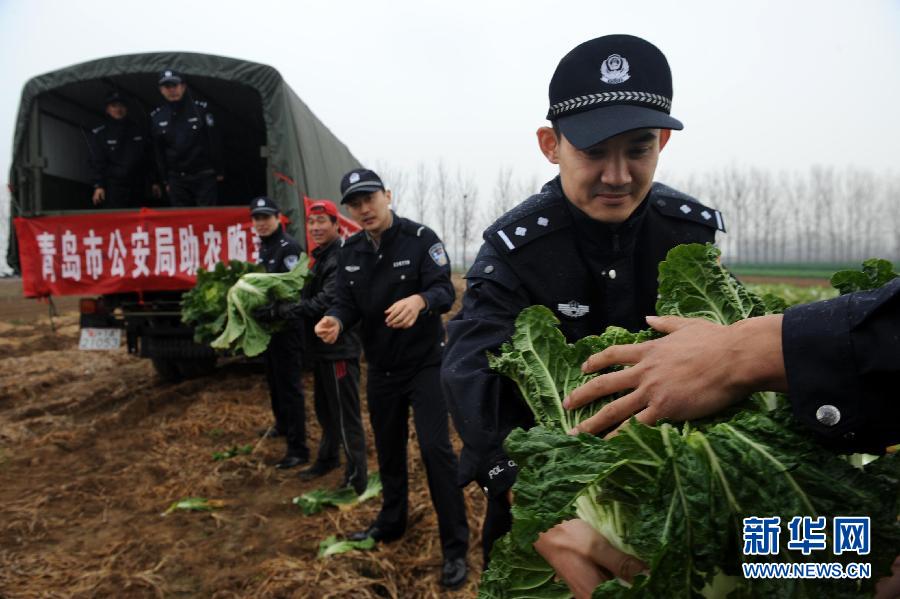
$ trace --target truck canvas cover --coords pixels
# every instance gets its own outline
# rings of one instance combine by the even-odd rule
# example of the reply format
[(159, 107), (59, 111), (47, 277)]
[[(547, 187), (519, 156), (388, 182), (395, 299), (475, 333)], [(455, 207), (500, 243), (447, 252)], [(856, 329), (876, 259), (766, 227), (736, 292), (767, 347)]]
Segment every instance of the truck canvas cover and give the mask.
[[(72, 223), (68, 251), (75, 245), (80, 253), (84, 239), (101, 238), (94, 243), (93, 273), (88, 273), (88, 256), (81, 254), (78, 273), (89, 284), (91, 275), (96, 280), (98, 267), (107, 276), (113, 262), (96, 261), (100, 252), (104, 261), (129, 250), (129, 235), (138, 234), (137, 242), (144, 242), (145, 223), (162, 222), (167, 212), (174, 221), (177, 216), (191, 227), (187, 243), (199, 240), (200, 267), (209, 248), (204, 246), (205, 214), (217, 222), (216, 242), (228, 250), (227, 220), (240, 221), (252, 196), (266, 194), (274, 200), (290, 222), (289, 231), (304, 243), (304, 197), (338, 199), (340, 175), (360, 165), (345, 145), (324, 125), (272, 67), (243, 60), (195, 53), (168, 52), (116, 56), (83, 63), (32, 78), (24, 87), (17, 119), (10, 176), (11, 216), (16, 226), (11, 228), (8, 263), (20, 273), (27, 256), (20, 260), (16, 231), (28, 224), (33, 235), (28, 248), (42, 253), (31, 257), (54, 277), (64, 277), (66, 222)], [(129, 117), (139, 121), (163, 101), (157, 86), (158, 74), (167, 68), (182, 72), (193, 96), (206, 100), (224, 130), (225, 180), (220, 187), (220, 214), (213, 219), (214, 209), (153, 207), (130, 211), (94, 210), (90, 203), (90, 186), (86, 168), (85, 137), (93, 126), (102, 123), (104, 98), (111, 88), (122, 91), (130, 98)], [(91, 217), (108, 224), (113, 216), (123, 223), (130, 222), (141, 229), (120, 230), (121, 243), (113, 229), (75, 231)], [(154, 263), (116, 265), (119, 274), (148, 270), (153, 274)], [(34, 227), (42, 222), (52, 223), (58, 233), (38, 240)], [(180, 229), (174, 225), (171, 232), (162, 231), (165, 242), (178, 246)], [(144, 243), (151, 249), (150, 262), (161, 247), (153, 234)], [(190, 286), (184, 278), (174, 277), (171, 289), (182, 289)], [(89, 291), (78, 284), (63, 294)], [(195, 259), (182, 271), (186, 274), (199, 263)], [(183, 257), (173, 256), (176, 272)], [(163, 276), (172, 268), (167, 256)], [(249, 234), (249, 217), (241, 226)], [(74, 263), (69, 264), (68, 276), (73, 276)], [(252, 258), (252, 246), (245, 257)], [(224, 251), (220, 259), (230, 258)]]

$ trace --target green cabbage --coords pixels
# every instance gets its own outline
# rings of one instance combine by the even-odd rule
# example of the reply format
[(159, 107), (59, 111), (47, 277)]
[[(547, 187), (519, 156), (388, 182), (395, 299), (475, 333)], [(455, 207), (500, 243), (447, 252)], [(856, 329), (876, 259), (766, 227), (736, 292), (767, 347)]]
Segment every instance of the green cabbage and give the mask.
[(318, 557), (323, 558), (348, 552), (354, 550), (369, 550), (375, 548), (375, 540), (371, 536), (359, 541), (343, 540), (338, 540), (335, 535), (331, 535), (319, 543)]
[(221, 334), (210, 344), (213, 348), (243, 352), (246, 356), (253, 357), (265, 351), (274, 329), (270, 325), (258, 323), (252, 316), (254, 310), (276, 301), (295, 302), (299, 300), (300, 292), (309, 276), (308, 257), (303, 253), (296, 266), (289, 273), (246, 273), (226, 293), (227, 306), (225, 327)]
[[(602, 334), (567, 344), (550, 309), (534, 305), (519, 314), (514, 335), (497, 356), (488, 357), (492, 367), (514, 380), (535, 416), (536, 428), (512, 431), (504, 446), (519, 466), (511, 532), (494, 544), (490, 568), (483, 576), (479, 597), (569, 597), (569, 591), (532, 547), (539, 533), (566, 519), (581, 516), (618, 547), (650, 563), (650, 576), (640, 576), (631, 587), (613, 579), (594, 590), (594, 597), (723, 597), (730, 592), (736, 597), (848, 597), (871, 593), (876, 578), (887, 573), (900, 545), (898, 515), (899, 456), (885, 456), (862, 468), (852, 466), (844, 457), (823, 449), (792, 419), (784, 397), (757, 393), (735, 408), (714, 418), (676, 425), (663, 422), (649, 428), (634, 421), (610, 441), (590, 435), (569, 436), (566, 431), (598, 410), (604, 400), (567, 413), (561, 406), (565, 394), (592, 377), (581, 374), (580, 365), (587, 356), (615, 344), (642, 342), (657, 335), (650, 331), (632, 333), (612, 326)], [(742, 560), (762, 561), (767, 558), (742, 556), (742, 518), (780, 516), (783, 526), (794, 516), (871, 516), (872, 553), (849, 561), (872, 562), (874, 578), (859, 582), (847, 580), (746, 580), (740, 570)], [(781, 310), (777, 298), (757, 296), (746, 289), (720, 265), (715, 247), (693, 244), (674, 248), (660, 266), (658, 314), (705, 318), (724, 324)], [(786, 549), (787, 533), (782, 535), (781, 553), (771, 561), (842, 561), (827, 550), (807, 556)]]
[(378, 471), (369, 474), (366, 489), (361, 495), (357, 495), (353, 488), (348, 486), (337, 489), (317, 489), (293, 498), (292, 502), (301, 508), (305, 515), (312, 515), (321, 512), (325, 507), (334, 506), (338, 507), (355, 505), (366, 501), (379, 495), (383, 489)]
[(242, 275), (252, 272), (264, 272), (264, 266), (236, 260), (226, 263), (220, 262), (211, 270), (199, 269), (195, 286), (181, 297), (182, 322), (194, 326), (194, 342), (206, 345), (219, 336), (224, 329), (227, 316), (227, 292)]

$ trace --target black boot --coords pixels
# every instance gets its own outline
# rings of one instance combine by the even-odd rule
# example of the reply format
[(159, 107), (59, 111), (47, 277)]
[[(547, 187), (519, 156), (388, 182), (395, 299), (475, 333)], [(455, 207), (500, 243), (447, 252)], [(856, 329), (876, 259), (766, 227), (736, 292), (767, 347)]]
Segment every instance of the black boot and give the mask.
[(467, 576), (467, 565), (464, 558), (453, 558), (444, 560), (442, 570), (441, 578), (440, 582), (443, 587), (450, 589), (455, 589), (460, 587), (465, 583)]
[(340, 464), (337, 462), (325, 463), (317, 460), (312, 466), (300, 472), (298, 477), (302, 480), (307, 481), (319, 478), (338, 468)]
[(289, 453), (283, 457), (280, 461), (275, 464), (275, 468), (282, 469), (288, 469), (309, 463), (309, 457), (298, 455), (293, 455)]

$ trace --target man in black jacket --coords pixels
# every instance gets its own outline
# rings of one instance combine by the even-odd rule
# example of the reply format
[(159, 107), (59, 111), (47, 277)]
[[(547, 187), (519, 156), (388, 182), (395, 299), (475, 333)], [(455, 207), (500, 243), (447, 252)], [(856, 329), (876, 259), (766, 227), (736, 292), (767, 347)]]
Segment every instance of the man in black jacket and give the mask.
[[(280, 469), (292, 468), (309, 462), (309, 451), (306, 443), (305, 410), (302, 377), (303, 332), (299, 321), (288, 321), (281, 330), (273, 334), (264, 355), (269, 389), (276, 431), (286, 437), (287, 447), (286, 455), (274, 466)], [(298, 263), (302, 249), (298, 242), (285, 232), (279, 220), (280, 211), (275, 203), (267, 197), (258, 197), (251, 202), (250, 209), (254, 228), (261, 239), (258, 261), (270, 273), (283, 273), (291, 271)], [(271, 312), (266, 306), (254, 311), (253, 316), (260, 322), (271, 319)]]
[(325, 343), (333, 343), (341, 333), (360, 321), (368, 368), (367, 400), (384, 491), (382, 509), (372, 526), (351, 536), (351, 540), (368, 537), (387, 542), (400, 537), (407, 527), (408, 493), (407, 454), (409, 410), (412, 406), (417, 437), (426, 471), (431, 498), (437, 514), (444, 559), (441, 583), (453, 589), (465, 582), (468, 529), (462, 491), (455, 483), (457, 460), (449, 441), (447, 406), (440, 388), (439, 372), (445, 337), (441, 314), (451, 309), (455, 293), (450, 277), (449, 261), (441, 240), (429, 228), (395, 215), (390, 208), (390, 194), (374, 171), (359, 168), (346, 174), (341, 183), (342, 201), (364, 230), (347, 239), (338, 256), (338, 286), (335, 304), (316, 326), (315, 332)]
[(550, 83), (550, 106), (547, 117), (552, 125), (538, 129), (538, 145), (548, 161), (559, 166), (560, 175), (484, 231), (484, 242), (468, 274), (462, 310), (448, 325), (448, 344), (442, 368), (442, 379), (456, 426), (464, 443), (461, 459), (460, 484), (476, 480), (489, 499), (482, 537), (485, 565), (494, 541), (511, 528), (509, 490), (518, 474), (516, 464), (505, 454), (502, 443), (512, 428), (533, 426), (532, 414), (512, 382), (489, 368), (486, 355), (511, 337), (518, 312), (532, 304), (546, 305), (560, 319), (560, 329), (570, 342), (615, 324), (635, 331), (644, 327), (644, 315), (653, 312), (656, 300), (658, 265), (670, 249), (682, 243), (713, 241), (717, 230), (725, 230), (720, 213), (671, 188), (652, 182), (659, 157), (673, 129), (682, 129), (681, 123), (669, 115), (672, 95), (671, 73), (663, 53), (649, 42), (632, 36), (613, 34), (581, 44), (562, 59)]
[(367, 470), (365, 437), (361, 417), (359, 397), (359, 367), (360, 343), (356, 327), (342, 334), (334, 344), (326, 344), (315, 335), (314, 327), (334, 302), (337, 283), (337, 258), (341, 242), (339, 233), (337, 208), (331, 201), (323, 200), (310, 204), (307, 229), (309, 236), (316, 245), (312, 252), (314, 262), (308, 279), (301, 293), (301, 300), (296, 303), (279, 303), (269, 307), (264, 319), (301, 319), (303, 324), (305, 349), (304, 357), (312, 366), (314, 374), (314, 402), (316, 414), (322, 433), (316, 460), (311, 467), (300, 472), (300, 479), (311, 480), (324, 475), (338, 467), (340, 463), (339, 451), (342, 447), (347, 461), (342, 486), (352, 486), (358, 495), (365, 491), (367, 480)]
[(208, 109), (207, 102), (192, 97), (181, 74), (171, 70), (166, 70), (159, 76), (159, 91), (167, 103), (151, 112), (151, 131), (160, 175), (165, 182), (171, 206), (214, 206), (217, 201), (217, 183), (224, 180), (222, 146), (214, 116)]
[[(105, 110), (106, 116), (105, 123), (91, 130), (89, 163), (92, 173), (94, 191), (91, 203), (100, 208), (138, 208), (144, 199), (145, 184), (152, 183), (153, 164), (152, 151), (147, 133), (128, 119), (128, 109), (124, 98), (116, 91), (111, 91), (106, 98)], [(153, 189), (158, 193), (158, 186)]]

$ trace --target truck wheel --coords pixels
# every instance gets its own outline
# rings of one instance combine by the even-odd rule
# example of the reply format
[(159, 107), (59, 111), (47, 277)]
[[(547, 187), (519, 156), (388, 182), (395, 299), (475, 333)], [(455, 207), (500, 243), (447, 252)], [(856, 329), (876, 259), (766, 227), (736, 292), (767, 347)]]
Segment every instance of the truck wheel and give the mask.
[(181, 380), (182, 374), (179, 369), (177, 361), (173, 359), (158, 357), (152, 357), (151, 360), (155, 370), (162, 381), (167, 382), (177, 382)]
[(214, 372), (216, 363), (216, 356), (206, 356), (199, 358), (186, 358), (178, 361), (177, 366), (180, 373), (185, 379), (196, 378), (209, 375)]

